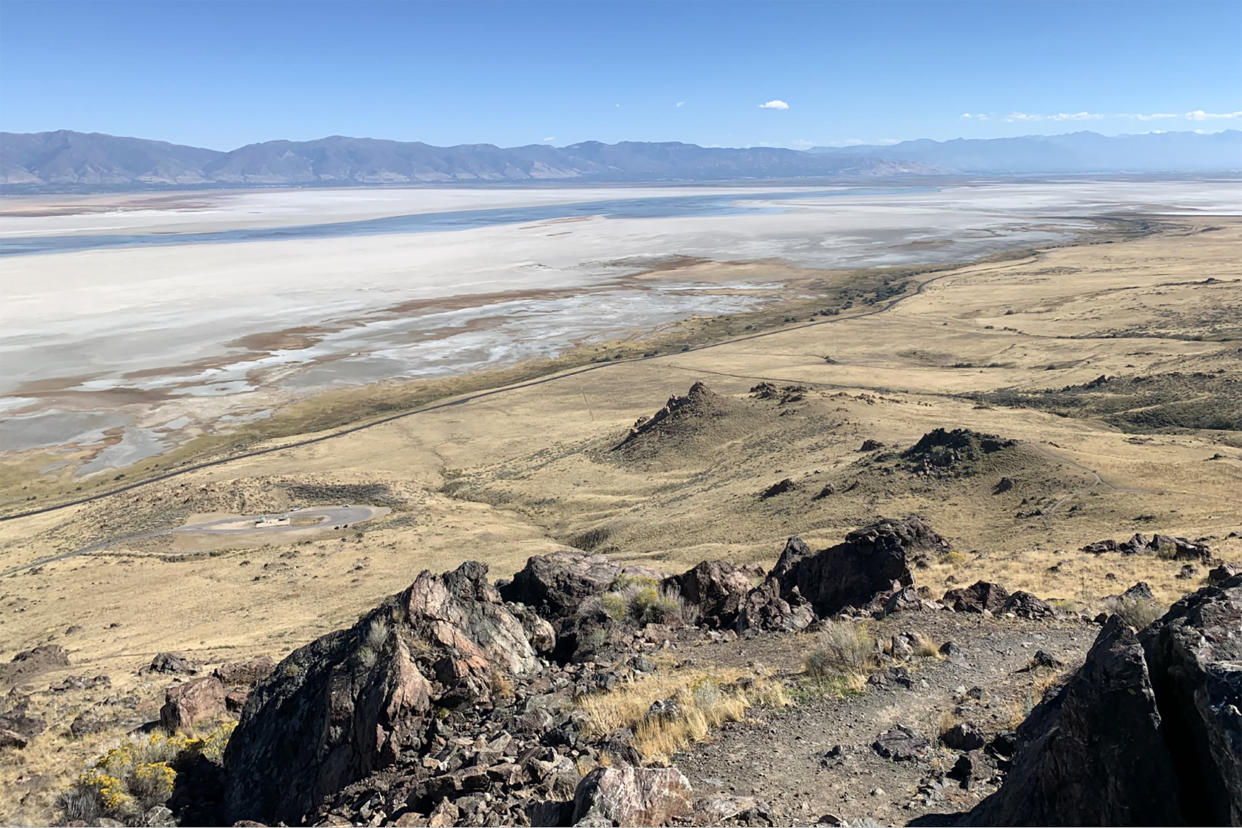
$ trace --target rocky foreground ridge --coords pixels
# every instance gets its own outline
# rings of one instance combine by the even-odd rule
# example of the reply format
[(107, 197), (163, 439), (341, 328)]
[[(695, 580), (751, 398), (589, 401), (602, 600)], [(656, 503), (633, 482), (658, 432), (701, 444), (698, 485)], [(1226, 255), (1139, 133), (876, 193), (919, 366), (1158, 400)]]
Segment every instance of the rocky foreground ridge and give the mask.
[[(161, 718), (168, 731), (188, 727), (214, 707), (245, 703), (221, 761), (180, 774), (163, 818), (186, 824), (608, 825), (774, 824), (774, 814), (759, 796), (698, 792), (677, 767), (659, 766), (637, 748), (644, 724), (677, 715), (678, 696), (655, 701), (637, 727), (604, 728), (583, 701), (661, 673), (657, 657), (673, 640), (770, 638), (853, 619), (944, 611), (1042, 621), (1058, 613), (1038, 597), (984, 582), (948, 592), (939, 603), (914, 584), (918, 566), (949, 551), (949, 544), (919, 518), (876, 521), (818, 552), (792, 537), (772, 570), (760, 574), (711, 560), (673, 577), (572, 550), (533, 558), (510, 580), (491, 584), (484, 564), (470, 561), (445, 574), (420, 573), (411, 585), (345, 628), (294, 651), (279, 664), (242, 664), (173, 687)], [(940, 734), (941, 743), (960, 753), (957, 764), (919, 789), (970, 782), (988, 774), (1000, 787), (967, 813), (920, 817), (922, 824), (1238, 824), (1242, 810), (1242, 577), (1223, 569), (1217, 583), (1192, 594), (1140, 631), (1121, 613), (1095, 619), (1103, 625), (1082, 666), (1050, 690), (1014, 733), (987, 734), (962, 721)], [(916, 731), (898, 724), (875, 739), (874, 752), (894, 763), (917, 762), (929, 745)], [(710, 688), (713, 695), (764, 704), (763, 678), (742, 677)], [(868, 684), (913, 686), (909, 670), (896, 665), (871, 677)], [(915, 635), (894, 637), (887, 656), (894, 665), (920, 643)], [(844, 758), (838, 748), (824, 756), (825, 772), (834, 773)], [(1118, 597), (1118, 608), (1143, 591), (1138, 587)], [(1030, 668), (1056, 661), (1039, 651)], [(947, 643), (941, 650), (951, 660), (961, 656)], [(249, 694), (229, 690), (257, 680)]]

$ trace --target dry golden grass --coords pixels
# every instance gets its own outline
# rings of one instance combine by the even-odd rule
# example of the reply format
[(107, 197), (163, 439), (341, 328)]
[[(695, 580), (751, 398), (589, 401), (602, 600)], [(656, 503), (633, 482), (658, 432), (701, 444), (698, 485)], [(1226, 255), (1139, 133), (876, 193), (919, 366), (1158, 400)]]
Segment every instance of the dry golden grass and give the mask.
[[(668, 762), (674, 753), (690, 744), (707, 738), (713, 730), (727, 722), (740, 721), (751, 706), (787, 706), (790, 702), (783, 687), (778, 681), (762, 676), (750, 676), (740, 669), (724, 669), (715, 672), (687, 671), (643, 677), (610, 691), (583, 696), (576, 702), (586, 714), (589, 728), (597, 735), (607, 734), (619, 728), (632, 728), (635, 734), (634, 747), (647, 761)], [(676, 703), (672, 713), (662, 715), (647, 715), (653, 703), (671, 699)]]

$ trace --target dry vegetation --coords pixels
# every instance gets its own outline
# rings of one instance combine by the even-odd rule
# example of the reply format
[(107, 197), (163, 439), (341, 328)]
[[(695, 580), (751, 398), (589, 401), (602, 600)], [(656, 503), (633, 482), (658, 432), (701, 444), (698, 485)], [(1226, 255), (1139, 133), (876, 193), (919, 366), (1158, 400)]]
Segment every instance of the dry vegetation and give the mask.
[[(46, 820), (56, 791), (120, 738), (121, 728), (74, 740), (66, 727), (88, 698), (46, 696), (47, 684), (74, 673), (111, 675), (115, 694), (140, 697), (134, 709), (150, 716), (160, 688), (135, 676), (158, 650), (180, 650), (205, 663), (261, 653), (277, 655), (351, 621), (427, 568), (444, 571), (469, 558), (486, 561), (494, 578), (510, 575), (530, 556), (571, 545), (672, 572), (712, 558), (770, 566), (791, 533), (821, 548), (878, 515), (922, 514), (956, 549), (915, 572), (935, 599), (947, 588), (990, 579), (1075, 610), (1100, 611), (1106, 598), (1143, 579), (1162, 605), (1203, 584), (1204, 567), (1183, 578), (1183, 563), (1154, 555), (1082, 554), (1083, 544), (1144, 531), (1205, 539), (1220, 559), (1241, 560), (1242, 452), (1236, 424), (1242, 344), (1214, 309), (1242, 302), (1242, 220), (1172, 220), (1161, 234), (928, 272), (846, 274), (780, 315), (694, 320), (658, 343), (627, 342), (552, 364), (436, 384), (347, 392), (307, 402), (276, 423), (126, 471), (126, 481), (201, 457), (279, 441), (503, 381), (539, 376), (582, 359), (600, 369), (387, 423), (331, 440), (206, 468), (86, 505), (0, 523), (0, 573), (0, 606), (5, 634), (0, 659), (43, 642), (65, 645), (74, 666), (25, 683), (55, 723), (22, 754), (0, 760), (0, 820)], [(345, 532), (322, 531), (287, 542), (116, 540), (181, 515), (266, 510), (313, 499), (300, 487), (379, 487), (391, 497), (391, 514)], [(721, 671), (696, 702), (692, 677), (650, 679), (597, 700), (600, 719), (644, 727), (644, 750), (657, 757), (748, 705), (781, 702)], [(656, 444), (637, 458), (613, 451), (639, 417), (651, 415), (699, 380), (728, 403), (721, 419), (685, 423), (689, 452)], [(936, 428), (964, 428), (1017, 442), (943, 477), (914, 470), (904, 453)], [(74, 494), (61, 480), (41, 480), (23, 465), (4, 471), (9, 510)], [(652, 584), (635, 582), (609, 599), (613, 612), (656, 621), (681, 610)], [(667, 726), (643, 723), (651, 702), (682, 694), (698, 718)], [(772, 335), (683, 353), (683, 346), (774, 328)], [(765, 397), (749, 390), (763, 382), (801, 392)], [(92, 552), (31, 567), (35, 561), (98, 545)], [(880, 293), (909, 296), (887, 310)], [(623, 361), (650, 350), (667, 355), (640, 362)], [(858, 296), (845, 296), (845, 285), (861, 278)], [(764, 498), (771, 485), (789, 479), (789, 487)]]
[(588, 726), (595, 735), (605, 735), (619, 728), (630, 728), (635, 732), (634, 747), (647, 761), (667, 763), (673, 754), (690, 744), (707, 738), (713, 730), (728, 722), (740, 721), (752, 705), (783, 706), (790, 702), (780, 681), (762, 676), (753, 677), (738, 669), (723, 669), (719, 671), (677, 670), (638, 679), (613, 690), (582, 697), (577, 703), (587, 717)]

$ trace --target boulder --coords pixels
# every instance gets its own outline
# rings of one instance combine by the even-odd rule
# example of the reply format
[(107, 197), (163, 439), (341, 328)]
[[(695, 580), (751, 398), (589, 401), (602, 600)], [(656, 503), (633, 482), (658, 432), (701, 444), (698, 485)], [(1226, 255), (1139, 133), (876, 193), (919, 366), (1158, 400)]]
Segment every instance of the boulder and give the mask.
[(29, 698), (19, 697), (17, 704), (0, 714), (0, 747), (25, 748), (32, 740), (46, 729), (45, 719), (29, 714)]
[(198, 670), (198, 666), (179, 653), (162, 652), (157, 654), (147, 666), (139, 670), (139, 675), (156, 674), (195, 674)]
[(997, 615), (1002, 612), (1010, 598), (1009, 593), (999, 584), (983, 581), (979, 581), (971, 586), (947, 591), (941, 601), (944, 605), (956, 612), (966, 612), (981, 613), (985, 610)]
[(863, 607), (880, 595), (914, 583), (910, 566), (915, 555), (930, 553), (940, 554), (949, 550), (949, 544), (916, 516), (900, 520), (884, 519), (847, 534), (843, 542), (813, 554), (798, 538), (790, 539), (783, 554), (768, 577), (778, 582), (781, 597), (788, 601), (796, 594), (809, 603), (818, 616), (825, 617), (849, 608)]
[(770, 631), (795, 632), (804, 629), (814, 622), (815, 616), (811, 607), (796, 594), (790, 596), (791, 601), (782, 597), (779, 584), (775, 579), (767, 579), (759, 586), (749, 592), (743, 601), (738, 614), (736, 630), (739, 634), (747, 632)]
[(1207, 581), (1209, 585), (1220, 585), (1242, 572), (1242, 568), (1230, 563), (1226, 563), (1208, 570)]
[(574, 825), (609, 826), (659, 826), (690, 813), (692, 808), (691, 787), (685, 776), (675, 768), (638, 768), (627, 766), (597, 767), (582, 778), (574, 794), (574, 807), (571, 820)]
[(486, 565), (468, 561), (452, 572), (440, 575), (424, 572), (405, 590), (362, 617), (352, 628), (328, 634), (291, 654), (252, 690), (224, 755), (224, 816), (227, 824), (243, 818), (268, 823), (302, 823), (326, 797), (377, 770), (391, 766), (404, 752), (417, 752), (443, 731), (442, 718), (455, 710), (468, 711), (490, 707), (506, 683), (536, 671), (540, 662), (520, 620), (511, 613), (487, 578)]
[(164, 704), (160, 710), (160, 725), (168, 732), (190, 731), (200, 723), (213, 723), (224, 717), (227, 712), (224, 686), (217, 676), (205, 676), (170, 686), (166, 691)]
[(545, 555), (532, 557), (510, 582), (499, 589), (504, 600), (528, 605), (543, 617), (554, 622), (572, 615), (588, 597), (601, 595), (607, 591), (619, 574), (621, 568), (602, 555), (592, 555), (575, 551), (563, 551)]
[(927, 755), (930, 745), (928, 740), (909, 728), (898, 724), (878, 736), (872, 746), (873, 750), (882, 757), (895, 762), (912, 761), (923, 758)]
[(984, 735), (976, 726), (968, 722), (959, 722), (941, 734), (940, 740), (945, 746), (955, 750), (964, 751), (970, 751), (982, 748), (986, 742)]
[(274, 662), (269, 656), (261, 655), (247, 659), (224, 663), (212, 673), (223, 685), (231, 687), (240, 686), (248, 687), (252, 686), (272, 672), (275, 666)]
[(1239, 824), (1242, 815), (1242, 667), (1242, 575), (1215, 586), (1209, 586), (1179, 601), (1163, 616), (1138, 634), (1117, 616), (1108, 618), (1080, 669), (1062, 687), (1046, 696), (1018, 729), (1019, 746), (1003, 787), (965, 816), (963, 825), (1118, 825)]
[(692, 609), (700, 623), (713, 629), (730, 629), (735, 628), (742, 604), (751, 589), (750, 578), (727, 562), (719, 561), (703, 561), (683, 574), (666, 578), (663, 582), (664, 588), (676, 590), (688, 607)]
[(1006, 613), (1012, 613), (1018, 617), (1030, 619), (1050, 619), (1056, 617), (1056, 611), (1047, 603), (1030, 593), (1020, 590), (1010, 594), (1003, 604), (1002, 611)]

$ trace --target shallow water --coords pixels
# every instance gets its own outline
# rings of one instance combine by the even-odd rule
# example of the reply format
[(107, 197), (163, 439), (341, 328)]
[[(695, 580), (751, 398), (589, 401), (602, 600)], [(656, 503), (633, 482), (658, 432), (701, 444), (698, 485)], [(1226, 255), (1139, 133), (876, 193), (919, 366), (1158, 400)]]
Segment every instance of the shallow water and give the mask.
[(11, 237), (0, 240), (0, 257), (78, 251), (106, 248), (310, 239), (461, 230), (591, 216), (611, 218), (656, 218), (778, 214), (785, 208), (771, 204), (749, 203), (752, 199), (768, 201), (786, 198), (824, 198), (933, 192), (932, 187), (876, 188), (857, 187), (823, 191), (761, 192), (744, 196), (733, 194), (647, 197), (561, 204), (421, 213), (355, 221), (190, 233), (143, 233), (80, 235), (75, 234)]

